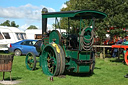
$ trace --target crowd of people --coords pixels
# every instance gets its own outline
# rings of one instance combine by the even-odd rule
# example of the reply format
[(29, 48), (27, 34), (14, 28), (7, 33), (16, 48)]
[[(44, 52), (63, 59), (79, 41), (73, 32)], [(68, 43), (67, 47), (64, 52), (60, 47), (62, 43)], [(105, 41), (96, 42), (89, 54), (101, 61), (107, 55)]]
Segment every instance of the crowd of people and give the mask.
[(107, 39), (102, 42), (104, 43), (102, 44), (107, 45), (120, 44), (123, 42), (128, 41), (128, 36), (126, 36), (122, 38), (123, 37), (117, 36), (119, 37), (113, 37), (113, 39)]

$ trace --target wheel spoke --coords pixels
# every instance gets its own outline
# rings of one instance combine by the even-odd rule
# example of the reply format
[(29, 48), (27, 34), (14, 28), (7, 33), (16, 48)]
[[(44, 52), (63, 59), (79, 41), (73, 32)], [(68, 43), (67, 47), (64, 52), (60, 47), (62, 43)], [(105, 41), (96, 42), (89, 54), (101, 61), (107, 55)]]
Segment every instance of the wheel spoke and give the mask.
[(48, 56), (51, 57), (51, 54), (49, 53), (48, 52)]
[(27, 64), (32, 64), (33, 63), (32, 60), (29, 59), (27, 62), (29, 63)]
[(49, 63), (47, 65), (50, 69), (50, 63)]
[(48, 56), (47, 61), (48, 62), (50, 63), (50, 58)]
[(55, 67), (56, 65), (56, 60), (54, 56), (54, 54), (51, 58), (52, 59), (52, 63)]
[(28, 59), (29, 64), (30, 63), (34, 63), (34, 60), (32, 56), (29, 56)]
[(53, 75), (54, 71), (54, 67), (53, 66), (49, 68), (49, 70)]
[(56, 66), (57, 62), (56, 63), (55, 57), (52, 63), (52, 65)]
[(27, 65), (30, 67), (31, 69), (31, 63)]
[(28, 66), (31, 68), (33, 67), (31, 65), (33, 64), (29, 61), (31, 60), (26, 61), (28, 62)]
[(32, 63), (34, 63), (34, 60), (32, 59), (29, 61)]
[(30, 59), (32, 59), (32, 56), (30, 56)]
[(54, 70), (52, 65), (51, 70), (51, 72), (54, 73)]
[(30, 62), (29, 58), (27, 61), (28, 65)]

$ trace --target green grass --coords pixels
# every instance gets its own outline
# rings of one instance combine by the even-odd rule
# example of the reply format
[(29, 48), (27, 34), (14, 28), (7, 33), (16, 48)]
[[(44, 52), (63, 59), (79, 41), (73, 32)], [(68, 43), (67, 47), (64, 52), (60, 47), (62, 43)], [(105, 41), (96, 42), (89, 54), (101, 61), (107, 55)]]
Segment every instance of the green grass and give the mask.
[[(81, 76), (70, 75), (66, 75), (65, 78), (55, 77), (52, 79), (55, 81), (51, 81), (47, 78), (49, 78), (49, 76), (44, 75), (41, 68), (40, 68), (38, 64), (37, 63), (37, 67), (38, 69), (34, 71), (27, 70), (25, 64), (25, 56), (21, 56), (17, 57), (15, 56), (14, 58), (12, 72), (12, 78), (13, 80), (22, 81), (17, 85), (127, 85), (128, 83), (128, 78), (124, 78), (124, 74), (125, 76), (128, 72), (128, 66), (124, 65), (122, 62), (118, 61), (116, 61), (116, 59), (111, 58), (101, 59), (97, 58), (96, 61), (96, 65), (94, 70), (94, 74), (90, 76), (89, 75)], [(9, 72), (6, 72), (5, 75), (5, 80), (8, 80), (10, 75)], [(2, 79), (2, 71), (0, 74), (0, 78)]]

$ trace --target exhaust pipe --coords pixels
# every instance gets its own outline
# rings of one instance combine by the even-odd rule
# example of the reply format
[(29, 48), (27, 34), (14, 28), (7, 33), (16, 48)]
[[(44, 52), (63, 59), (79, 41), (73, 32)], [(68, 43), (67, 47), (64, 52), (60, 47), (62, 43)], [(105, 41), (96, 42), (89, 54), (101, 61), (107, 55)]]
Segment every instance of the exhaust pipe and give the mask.
[(46, 33), (47, 29), (47, 18), (43, 18), (43, 14), (48, 13), (48, 10), (45, 8), (43, 8), (42, 11), (42, 36)]

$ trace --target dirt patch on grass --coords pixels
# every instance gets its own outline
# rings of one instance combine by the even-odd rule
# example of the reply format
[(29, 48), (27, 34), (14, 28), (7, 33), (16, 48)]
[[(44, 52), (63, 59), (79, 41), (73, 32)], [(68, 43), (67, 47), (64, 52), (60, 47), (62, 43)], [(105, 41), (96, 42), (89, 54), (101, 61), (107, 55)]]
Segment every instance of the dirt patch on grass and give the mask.
[(12, 85), (20, 83), (22, 81), (0, 81), (0, 84), (7, 85)]

